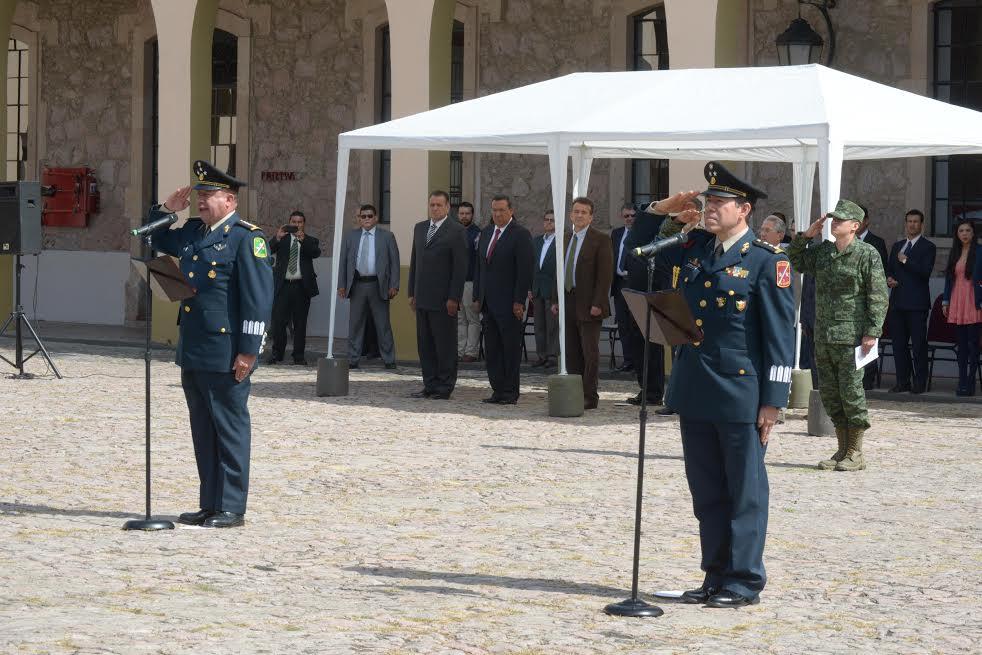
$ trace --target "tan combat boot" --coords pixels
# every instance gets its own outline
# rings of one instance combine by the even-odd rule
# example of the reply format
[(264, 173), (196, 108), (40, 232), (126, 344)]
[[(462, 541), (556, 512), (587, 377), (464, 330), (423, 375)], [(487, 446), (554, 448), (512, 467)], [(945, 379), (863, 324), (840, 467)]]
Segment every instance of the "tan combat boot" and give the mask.
[(829, 459), (819, 462), (818, 469), (831, 471), (835, 469), (838, 463), (845, 457), (847, 450), (848, 435), (847, 428), (835, 427), (838, 444), (838, 449)]
[(865, 430), (861, 428), (848, 428), (848, 449), (844, 458), (835, 467), (835, 471), (858, 471), (866, 468), (864, 457), (862, 451), (862, 443)]

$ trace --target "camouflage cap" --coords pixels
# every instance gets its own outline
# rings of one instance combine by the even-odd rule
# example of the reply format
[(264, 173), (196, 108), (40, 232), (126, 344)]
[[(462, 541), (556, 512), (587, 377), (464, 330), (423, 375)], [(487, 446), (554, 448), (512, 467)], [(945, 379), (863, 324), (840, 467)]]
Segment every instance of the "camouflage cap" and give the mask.
[(847, 199), (840, 199), (833, 211), (828, 212), (828, 216), (835, 219), (844, 220), (850, 220), (860, 222), (864, 221), (864, 211), (858, 205)]

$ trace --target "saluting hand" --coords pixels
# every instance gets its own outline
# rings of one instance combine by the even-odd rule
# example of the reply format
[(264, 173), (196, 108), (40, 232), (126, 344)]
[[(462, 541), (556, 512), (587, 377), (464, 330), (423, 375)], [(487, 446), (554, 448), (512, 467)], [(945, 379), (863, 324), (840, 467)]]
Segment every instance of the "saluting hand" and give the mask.
[(174, 191), (164, 202), (162, 206), (164, 210), (173, 213), (177, 213), (185, 209), (190, 206), (190, 200), (191, 186), (185, 186)]
[(819, 219), (812, 223), (807, 230), (805, 230), (802, 234), (809, 239), (811, 239), (821, 233), (823, 225), (827, 219), (827, 215), (822, 215)]
[(652, 204), (649, 206), (647, 211), (662, 215), (672, 213), (681, 212), (684, 210), (685, 204), (700, 195), (700, 191), (691, 190), (681, 192)]

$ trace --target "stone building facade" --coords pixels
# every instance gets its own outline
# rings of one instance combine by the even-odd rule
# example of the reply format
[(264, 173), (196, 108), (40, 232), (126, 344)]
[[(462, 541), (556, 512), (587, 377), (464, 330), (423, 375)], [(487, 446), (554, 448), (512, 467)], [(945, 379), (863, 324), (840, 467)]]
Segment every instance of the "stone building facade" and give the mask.
[[(450, 101), (481, 96), (573, 72), (631, 69), (634, 55), (634, 17), (661, 9), (666, 20), (669, 67), (777, 65), (775, 38), (799, 12), (797, 0), (231, 0), (0, 0), (0, 8), (10, 7), (9, 35), (33, 44), (31, 86), (36, 89), (28, 132), (27, 179), (37, 179), (44, 166), (91, 166), (97, 173), (103, 206), (86, 228), (45, 227), (41, 271), (45, 279), (65, 279), (81, 261), (117, 281), (112, 293), (81, 299), (51, 282), (43, 302), (39, 317), (93, 322), (78, 305), (95, 303), (114, 307), (105, 323), (141, 319), (140, 288), (124, 260), (139, 251), (126, 230), (140, 222), (148, 204), (188, 178), (190, 160), (213, 153), (207, 92), (212, 66), (211, 45), (194, 26), (220, 30), (235, 44), (234, 119), (227, 120), (237, 174), (251, 181), (242, 203), (246, 215), (271, 231), (296, 207), (309, 214), (312, 233), (332, 244), (337, 134), (386, 118), (421, 111)], [(842, 2), (831, 12), (838, 43), (834, 68), (921, 94), (930, 94), (932, 3), (927, 0), (885, 0), (873, 3)], [(389, 185), (384, 183), (379, 153), (355, 152), (350, 169), (346, 210), (353, 214), (358, 202), (379, 202), (384, 187), (391, 192), (392, 227), (407, 261), (412, 223), (424, 216), (426, 190), (451, 184), (447, 154), (393, 153)], [(917, 206), (931, 218), (931, 162), (922, 159), (845, 163), (841, 194), (865, 202), (873, 212), (875, 230), (889, 240), (899, 237), (904, 210)], [(461, 198), (478, 202), (479, 214), (495, 192), (513, 196), (521, 222), (538, 231), (541, 212), (552, 204), (547, 161), (544, 157), (465, 153), (459, 160), (457, 185)], [(620, 203), (632, 197), (631, 163), (613, 160), (594, 164), (589, 192), (597, 201), (597, 225), (606, 228), (617, 226)], [(740, 164), (743, 171), (771, 194), (757, 214), (779, 209), (791, 215), (790, 165)], [(665, 191), (700, 184), (701, 163), (671, 162)], [(11, 289), (4, 260), (0, 304), (9, 304)], [(803, 8), (803, 16), (824, 33), (818, 16)], [(450, 36), (453, 21), (463, 36), (451, 47)], [(781, 93), (748, 88), (745, 93)]]

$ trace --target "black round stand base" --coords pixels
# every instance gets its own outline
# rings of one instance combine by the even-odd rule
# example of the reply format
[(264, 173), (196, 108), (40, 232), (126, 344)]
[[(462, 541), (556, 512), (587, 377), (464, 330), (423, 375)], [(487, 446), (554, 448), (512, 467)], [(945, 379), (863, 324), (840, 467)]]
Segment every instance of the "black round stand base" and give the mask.
[(127, 530), (136, 530), (151, 531), (175, 529), (175, 524), (169, 520), (152, 519), (128, 520), (124, 525), (122, 529)]
[(616, 616), (633, 617), (658, 617), (664, 614), (663, 610), (657, 606), (651, 605), (639, 599), (630, 598), (618, 603), (608, 604), (604, 609), (605, 613)]

